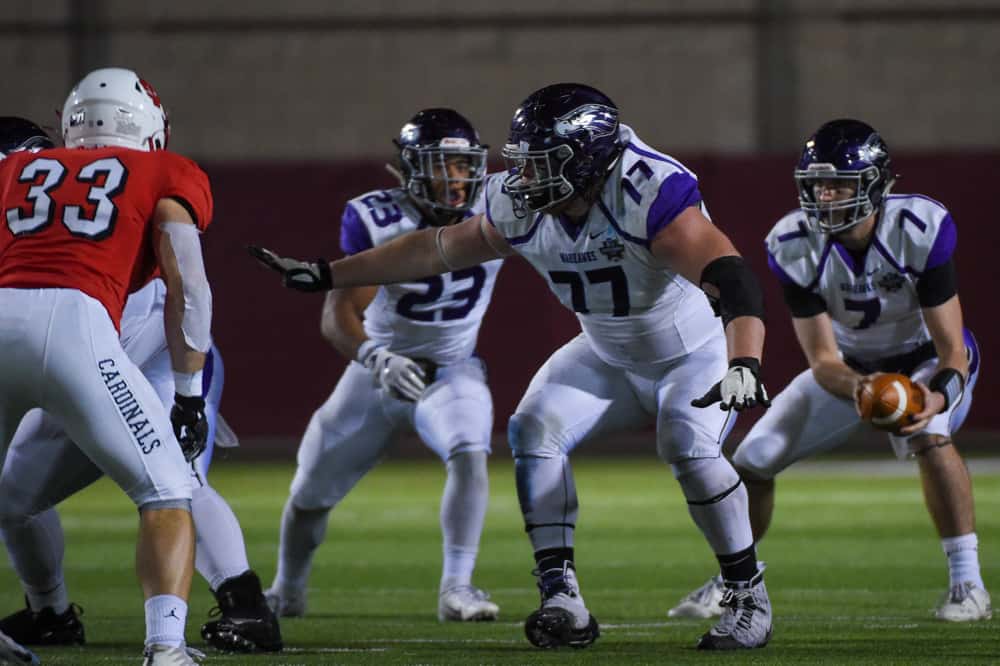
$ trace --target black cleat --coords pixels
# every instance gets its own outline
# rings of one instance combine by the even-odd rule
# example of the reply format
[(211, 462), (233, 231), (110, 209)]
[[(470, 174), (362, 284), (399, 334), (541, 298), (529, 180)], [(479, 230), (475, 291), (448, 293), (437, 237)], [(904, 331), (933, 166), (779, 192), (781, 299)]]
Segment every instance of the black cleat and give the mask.
[(46, 607), (38, 612), (32, 611), (26, 601), (26, 608), (0, 619), (0, 630), (16, 642), (26, 645), (40, 646), (79, 645), (85, 644), (85, 631), (79, 616), (83, 614), (83, 608), (71, 603), (68, 609), (61, 614), (56, 614), (51, 607)]
[(282, 650), (283, 646), (278, 620), (267, 604), (262, 591), (260, 581), (256, 574), (251, 570), (241, 575), (227, 580), (214, 592), (218, 605), (210, 611), (210, 616), (222, 616), (204, 624), (201, 631), (202, 638), (218, 650), (229, 652), (276, 652)]
[(549, 649), (567, 646), (574, 648), (584, 648), (592, 644), (600, 635), (599, 625), (594, 616), (590, 614), (588, 626), (582, 629), (573, 629), (573, 617), (570, 612), (563, 608), (557, 607), (543, 607), (531, 613), (525, 622), (525, 634), (531, 644), (541, 649)]

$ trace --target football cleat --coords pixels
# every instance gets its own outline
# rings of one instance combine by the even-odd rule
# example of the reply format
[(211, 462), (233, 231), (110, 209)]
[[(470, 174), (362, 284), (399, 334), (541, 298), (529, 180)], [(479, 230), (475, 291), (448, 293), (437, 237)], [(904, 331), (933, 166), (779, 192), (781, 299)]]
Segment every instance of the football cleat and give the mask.
[(301, 617), (305, 615), (307, 606), (305, 590), (292, 592), (280, 588), (276, 585), (271, 585), (273, 586), (264, 592), (265, 599), (270, 609), (279, 617)]
[(17, 643), (5, 634), (0, 631), (0, 663), (23, 664), (31, 664), (36, 665), (40, 663), (36, 655), (26, 648)]
[(184, 646), (176, 647), (159, 644), (152, 644), (145, 647), (143, 655), (144, 659), (143, 666), (199, 666), (200, 661), (205, 658), (205, 654), (195, 649)]
[(566, 560), (562, 567), (533, 572), (538, 578), (538, 585), (541, 596), (541, 607), (530, 614), (525, 623), (525, 634), (531, 644), (544, 649), (564, 647), (583, 648), (592, 644), (600, 635), (598, 621), (588, 612), (581, 594), (572, 563)]
[(18, 643), (29, 645), (83, 645), (85, 641), (84, 626), (78, 617), (83, 614), (83, 608), (71, 603), (65, 612), (58, 614), (49, 606), (37, 612), (31, 610), (26, 601), (26, 608), (0, 619), (0, 630)]
[(499, 611), (498, 605), (491, 601), (488, 593), (471, 585), (460, 585), (445, 590), (439, 595), (438, 614), (439, 621), (492, 621), (497, 619)]
[(722, 615), (723, 610), (720, 605), (725, 593), (723, 582), (721, 575), (716, 575), (710, 579), (703, 585), (687, 595), (674, 607), (668, 611), (668, 617), (703, 619)]
[(937, 619), (955, 622), (965, 622), (992, 619), (992, 614), (990, 594), (984, 589), (969, 581), (952, 586), (934, 613)]
[(229, 652), (279, 652), (283, 646), (278, 620), (265, 598), (257, 575), (251, 570), (241, 575), (227, 580), (214, 592), (218, 605), (210, 611), (210, 615), (220, 617), (204, 624), (201, 631), (202, 637), (217, 649)]
[(772, 612), (761, 572), (748, 582), (724, 582), (725, 594), (720, 604), (724, 611), (718, 623), (700, 638), (697, 648), (704, 650), (730, 650), (747, 649), (764, 647), (769, 641), (772, 631)]

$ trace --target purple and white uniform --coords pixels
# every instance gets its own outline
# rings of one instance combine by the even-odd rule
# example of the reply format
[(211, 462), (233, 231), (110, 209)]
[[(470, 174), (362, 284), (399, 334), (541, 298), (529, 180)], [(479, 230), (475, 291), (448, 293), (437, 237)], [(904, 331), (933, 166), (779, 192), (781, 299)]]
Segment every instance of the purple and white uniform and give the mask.
[[(803, 289), (821, 298), (832, 324), (837, 344), (846, 362), (865, 374), (878, 370), (902, 372), (926, 383), (937, 368), (937, 356), (923, 317), (917, 285), (924, 274), (950, 261), (958, 239), (955, 224), (945, 206), (923, 195), (889, 195), (884, 202), (870, 247), (864, 254), (852, 254), (832, 236), (810, 231), (805, 215), (798, 209), (782, 217), (766, 238), (769, 266), (783, 285)], [(815, 380), (810, 369), (796, 377), (774, 400), (771, 408), (753, 428), (737, 451), (734, 461), (768, 479), (798, 459), (833, 448), (869, 426), (858, 419), (853, 402), (827, 393)], [(923, 434), (949, 435), (959, 429), (969, 410), (979, 368), (979, 350), (970, 332), (965, 330), (970, 376), (962, 399), (932, 420)], [(907, 438), (889, 435), (894, 449), (901, 459), (911, 454)]]
[(701, 289), (652, 257), (650, 241), (688, 207), (695, 206), (707, 214), (695, 174), (674, 159), (646, 145), (625, 125), (619, 126), (623, 152), (583, 224), (540, 213), (518, 218), (501, 187), (506, 174), (495, 174), (487, 180), (485, 211), (489, 223), (541, 274), (562, 304), (576, 313), (583, 332), (553, 354), (537, 373), (511, 421), (512, 442), (520, 441), (518, 429), (543, 423), (545, 440), (553, 441), (565, 455), (590, 435), (657, 422), (657, 441), (661, 456), (669, 462), (690, 458), (716, 457), (731, 419), (728, 411), (691, 408), (690, 403), (727, 371), (727, 355), (723, 330)]

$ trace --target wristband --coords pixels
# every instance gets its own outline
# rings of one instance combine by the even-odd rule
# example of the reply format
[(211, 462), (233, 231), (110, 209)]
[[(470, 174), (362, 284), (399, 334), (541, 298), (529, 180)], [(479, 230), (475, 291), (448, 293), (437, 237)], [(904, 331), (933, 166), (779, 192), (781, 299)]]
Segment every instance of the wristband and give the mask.
[(737, 357), (730, 360), (729, 365), (730, 368), (737, 367), (744, 367), (750, 369), (754, 376), (759, 376), (760, 372), (761, 364), (759, 360), (753, 357)]
[(928, 384), (929, 390), (941, 393), (945, 398), (945, 405), (941, 412), (946, 411), (959, 400), (964, 389), (965, 381), (963, 376), (957, 369), (946, 367), (941, 369), (933, 376)]
[(378, 347), (377, 343), (373, 340), (367, 338), (359, 347), (355, 358), (360, 364), (365, 365), (368, 358)]
[(202, 397), (203, 393), (203, 371), (199, 370), (193, 373), (185, 373), (174, 371), (174, 376), (175, 392), (180, 395), (188, 397)]

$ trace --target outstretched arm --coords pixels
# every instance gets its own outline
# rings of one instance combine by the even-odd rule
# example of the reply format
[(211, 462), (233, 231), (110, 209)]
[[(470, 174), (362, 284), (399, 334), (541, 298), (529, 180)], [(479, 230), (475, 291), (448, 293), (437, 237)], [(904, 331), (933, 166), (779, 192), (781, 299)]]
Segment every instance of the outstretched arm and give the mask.
[(253, 256), (266, 265), (283, 274), (286, 286), (304, 291), (323, 291), (336, 288), (398, 283), (468, 267), (511, 254), (512, 250), (505, 240), (485, 219), (483, 215), (477, 215), (452, 226), (426, 229), (410, 233), (374, 248), (329, 263), (324, 260), (305, 262), (281, 257), (265, 249), (252, 246), (248, 248)]

